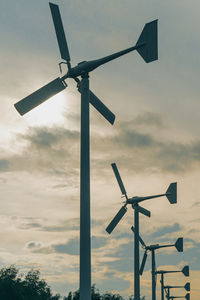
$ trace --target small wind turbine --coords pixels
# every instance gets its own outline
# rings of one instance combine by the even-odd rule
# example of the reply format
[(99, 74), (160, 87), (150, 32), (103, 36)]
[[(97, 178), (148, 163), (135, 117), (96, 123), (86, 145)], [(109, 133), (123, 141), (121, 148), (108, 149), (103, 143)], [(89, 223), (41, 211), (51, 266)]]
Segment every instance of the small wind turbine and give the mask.
[(115, 163), (111, 164), (122, 194), (126, 200), (124, 205), (120, 209), (105, 230), (110, 234), (112, 232), (127, 211), (127, 205), (130, 203), (134, 211), (134, 224), (135, 228), (134, 251), (134, 300), (140, 300), (140, 288), (139, 265), (139, 238), (140, 240), (139, 233), (139, 213), (141, 213), (148, 217), (152, 216), (151, 215), (150, 211), (140, 206), (139, 203), (146, 200), (159, 197), (166, 196), (171, 204), (177, 203), (177, 183), (171, 183), (169, 187), (166, 192), (167, 193), (157, 195), (142, 197), (134, 196), (136, 197), (129, 198), (126, 191), (117, 167)]
[(164, 300), (164, 274), (171, 273), (177, 273), (181, 272), (185, 275), (183, 276), (189, 277), (189, 266), (187, 265), (183, 267), (182, 270), (170, 271), (162, 270), (158, 270), (154, 273), (159, 274), (161, 274), (161, 281), (160, 279), (161, 287), (161, 300)]
[[(168, 299), (172, 298), (170, 296), (170, 289), (173, 288), (183, 288), (187, 291), (190, 291), (190, 283), (188, 282), (183, 286), (169, 286), (171, 285), (164, 286), (164, 290), (166, 290), (166, 294)], [(188, 292), (186, 295), (190, 295)]]
[(170, 287), (166, 287), (165, 289), (166, 297), (168, 300), (172, 299), (173, 300), (175, 298), (185, 298), (186, 300), (190, 300), (190, 294), (188, 293), (184, 296), (171, 296), (170, 293)]
[[(93, 105), (97, 110), (105, 118), (113, 125), (116, 116), (89, 90), (89, 73), (98, 67), (106, 63), (130, 52), (136, 49), (146, 63), (148, 63), (158, 59), (157, 30), (157, 19), (145, 25), (141, 34), (135, 46), (126, 49), (99, 59), (88, 61), (83, 61), (79, 63), (74, 67), (71, 67), (71, 60), (64, 30), (58, 5), (51, 3), (49, 3), (61, 56), (64, 61), (59, 64), (65, 63), (67, 65), (68, 71), (64, 76), (55, 79), (35, 92), (15, 104), (15, 107), (20, 114), (23, 115), (50, 98), (63, 90), (67, 87), (65, 80), (69, 78), (74, 79), (77, 83), (78, 90), (81, 94), (81, 140), (80, 185), (80, 300), (87, 300), (91, 299), (91, 260), (90, 225), (90, 152), (89, 147), (90, 143), (89, 134), (89, 103)], [(77, 78), (81, 76), (81, 80)]]
[(188, 293), (184, 296), (170, 296), (169, 295), (168, 300), (173, 299), (171, 300), (178, 298), (185, 298), (186, 300), (190, 300), (190, 294)]
[(190, 283), (188, 282), (183, 286), (172, 286), (170, 285), (164, 286), (164, 289), (168, 288), (166, 289), (171, 288), (169, 289), (174, 288), (183, 288), (187, 291), (190, 291)]
[[(144, 255), (142, 261), (140, 268), (140, 270), (139, 272), (142, 276), (145, 265), (147, 259), (148, 251), (150, 251), (152, 256), (152, 300), (156, 300), (156, 269), (155, 254), (155, 250), (162, 248), (170, 247), (174, 247), (176, 248), (178, 252), (183, 252), (183, 239), (182, 237), (178, 238), (176, 242), (173, 244), (164, 245), (154, 244), (147, 246), (141, 237), (142, 236), (139, 236), (139, 240), (141, 244), (143, 249), (145, 249)], [(135, 228), (132, 226), (131, 228), (134, 233), (135, 233)]]

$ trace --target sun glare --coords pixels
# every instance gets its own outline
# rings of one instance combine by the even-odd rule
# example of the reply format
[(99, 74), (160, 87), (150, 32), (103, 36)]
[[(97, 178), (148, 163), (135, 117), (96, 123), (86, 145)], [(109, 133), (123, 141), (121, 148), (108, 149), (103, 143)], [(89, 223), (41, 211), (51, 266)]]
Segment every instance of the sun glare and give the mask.
[(64, 93), (60, 93), (52, 97), (45, 102), (40, 105), (32, 110), (31, 111), (31, 112), (24, 116), (29, 124), (29, 125), (33, 126), (37, 126), (59, 124), (64, 122), (64, 117), (63, 113), (67, 106), (67, 95)]

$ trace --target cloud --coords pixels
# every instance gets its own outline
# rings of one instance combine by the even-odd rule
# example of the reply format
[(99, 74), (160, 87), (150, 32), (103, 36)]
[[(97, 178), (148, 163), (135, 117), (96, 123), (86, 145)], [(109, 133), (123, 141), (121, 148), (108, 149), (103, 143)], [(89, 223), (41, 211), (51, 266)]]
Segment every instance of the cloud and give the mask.
[[(104, 134), (103, 138), (100, 132), (95, 132), (91, 139), (95, 147), (94, 154), (92, 158), (93, 162), (97, 166), (108, 161), (110, 165), (110, 151), (112, 151), (112, 159), (116, 161), (120, 160), (126, 168), (132, 169), (136, 172), (151, 172), (154, 170), (170, 173), (174, 173), (187, 172), (197, 168), (200, 163), (200, 141), (196, 140), (186, 143), (175, 141), (169, 138), (159, 138), (171, 129), (166, 129), (160, 115), (151, 113), (145, 113), (135, 117), (134, 119), (119, 123), (115, 128), (112, 136)], [(39, 172), (50, 175), (66, 176), (73, 181), (73, 177), (78, 175), (79, 171), (79, 139), (80, 135), (78, 131), (69, 130), (58, 126), (53, 126), (52, 128), (46, 127), (33, 127), (28, 129), (26, 133), (17, 135), (18, 142), (24, 145), (19, 154), (10, 153), (7, 157), (2, 157), (0, 161), (0, 171), (4, 172), (8, 170), (13, 171), (18, 171)], [(149, 123), (148, 129), (144, 129), (143, 125)], [(64, 188), (63, 184), (53, 186)]]
[(179, 224), (177, 223), (174, 224), (170, 226), (167, 226), (159, 228), (157, 231), (152, 234), (152, 237), (158, 239), (156, 238), (160, 238), (161, 237), (162, 241), (164, 237), (162, 236), (166, 236), (164, 235), (169, 234), (173, 232), (173, 233), (181, 230), (181, 228)]
[[(62, 243), (57, 243), (46, 245), (42, 243), (33, 241), (28, 242), (26, 245), (26, 249), (29, 250), (34, 253), (48, 254), (53, 253), (73, 255), (79, 255), (79, 238), (72, 238), (67, 241), (68, 242)], [(97, 249), (98, 249), (106, 245), (107, 241), (103, 238), (98, 236), (92, 236), (91, 239), (92, 248)]]
[(64, 243), (53, 245), (52, 247), (55, 252), (58, 253), (68, 254), (73, 255), (79, 255), (79, 245), (78, 241), (80, 241), (76, 238), (77, 239), (72, 239), (68, 241), (69, 242), (62, 244)]
[(4, 172), (9, 170), (9, 161), (4, 159), (1, 159), (0, 162), (0, 172)]
[[(46, 232), (56, 232), (75, 231), (79, 231), (80, 225), (80, 219), (78, 218), (70, 218), (66, 221), (67, 220), (57, 220), (57, 223), (53, 224), (52, 221), (45, 218), (29, 217), (20, 217), (18, 216), (6, 217), (3, 215), (1, 215), (1, 220), (5, 223), (12, 225), (14, 221), (16, 227), (19, 229), (26, 230), (34, 230)], [(97, 238), (96, 236), (92, 236), (92, 244), (94, 248), (98, 248), (105, 244), (105, 240), (104, 238), (99, 236)], [(99, 226), (103, 227), (103, 222), (104, 221), (100, 220), (91, 219), (91, 224), (93, 228), (99, 227)]]

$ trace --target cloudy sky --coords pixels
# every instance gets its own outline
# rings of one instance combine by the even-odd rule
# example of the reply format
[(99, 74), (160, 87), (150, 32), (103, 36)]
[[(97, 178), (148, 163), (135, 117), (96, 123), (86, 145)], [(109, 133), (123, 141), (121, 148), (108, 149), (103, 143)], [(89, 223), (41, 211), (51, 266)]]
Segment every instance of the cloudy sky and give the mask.
[[(199, 183), (200, 149), (199, 127), (200, 105), (199, 97), (200, 47), (199, 29), (200, 25), (199, 11), (200, 7), (199, 0), (162, 0), (74, 0), (54, 1), (59, 4), (67, 37), (73, 66), (81, 61), (99, 58), (135, 44), (145, 23), (158, 19), (159, 33), (159, 60), (147, 65), (137, 53), (133, 52), (94, 71), (90, 77), (90, 89), (116, 114), (116, 121), (113, 127), (91, 107), (91, 192), (92, 242), (92, 280), (102, 292), (107, 291), (117, 292), (126, 297), (133, 294), (133, 235), (130, 229), (133, 223), (133, 212), (131, 208), (110, 236), (105, 232), (105, 228), (122, 204), (121, 194), (110, 165), (116, 162), (129, 196), (140, 196), (164, 193), (171, 182), (178, 182), (178, 203), (171, 206), (165, 197), (147, 201), (143, 205), (153, 213), (150, 219), (140, 215), (140, 233), (147, 244), (158, 243), (174, 243), (178, 237), (184, 237), (184, 253), (178, 253), (175, 248), (157, 251), (157, 269), (178, 270), (189, 263), (191, 271), (192, 300), (200, 299), (199, 281), (200, 275), (200, 200)], [(23, 271), (38, 267), (53, 290), (63, 295), (78, 288), (79, 268), (79, 184), (80, 96), (73, 81), (67, 80), (67, 89), (23, 117), (15, 110), (13, 104), (60, 75), (58, 64), (61, 60), (47, 0), (2, 0), (0, 7), (1, 66), (0, 80), (1, 84), (0, 95), (1, 116), (0, 131), (0, 193), (1, 197), (0, 222), (0, 267), (15, 264)], [(141, 282), (141, 295), (151, 300), (150, 255)], [(181, 274), (166, 276), (166, 284), (184, 285), (189, 280)], [(174, 290), (174, 295), (185, 295), (184, 289)], [(160, 285), (158, 277), (158, 298)]]

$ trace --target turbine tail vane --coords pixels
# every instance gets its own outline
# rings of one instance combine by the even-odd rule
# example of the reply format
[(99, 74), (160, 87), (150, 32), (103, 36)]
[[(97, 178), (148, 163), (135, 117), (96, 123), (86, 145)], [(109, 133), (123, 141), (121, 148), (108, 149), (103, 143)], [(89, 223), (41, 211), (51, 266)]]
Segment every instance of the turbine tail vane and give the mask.
[(190, 284), (191, 283), (187, 282), (184, 287), (186, 291), (190, 291)]
[(146, 63), (148, 63), (158, 59), (158, 39), (157, 20), (154, 20), (154, 21), (147, 23), (146, 23), (140, 36), (138, 40), (136, 45), (139, 45), (137, 46), (144, 44), (144, 45), (138, 48), (137, 51), (139, 53)]
[(175, 246), (178, 252), (183, 252), (183, 238), (181, 237), (179, 238), (178, 238), (174, 246)]
[(177, 203), (177, 183), (175, 182), (173, 183), (171, 183), (166, 192), (166, 196), (170, 203), (173, 204)]
[(189, 266), (187, 265), (183, 267), (182, 272), (186, 277), (189, 277)]
[(70, 67), (71, 69), (70, 59), (71, 61), (69, 52), (66, 38), (64, 30), (60, 13), (59, 6), (55, 4), (51, 3), (49, 3), (50, 8), (54, 25), (55, 30), (59, 47), (61, 56), (62, 59), (66, 60), (69, 69)]
[(185, 296), (186, 300), (190, 300), (190, 294), (188, 292)]

